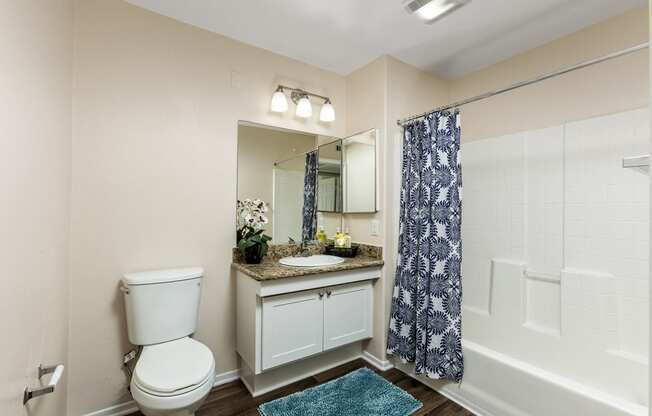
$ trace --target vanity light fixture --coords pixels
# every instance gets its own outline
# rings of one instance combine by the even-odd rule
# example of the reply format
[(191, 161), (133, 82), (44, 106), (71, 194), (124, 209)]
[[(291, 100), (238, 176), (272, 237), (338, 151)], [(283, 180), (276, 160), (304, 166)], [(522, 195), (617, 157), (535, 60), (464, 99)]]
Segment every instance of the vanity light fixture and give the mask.
[(325, 122), (331, 122), (335, 120), (335, 112), (330, 100), (326, 100), (326, 101), (323, 105), (320, 112), (320, 121)]
[(288, 110), (288, 103), (287, 98), (284, 93), (280, 85), (274, 93), (272, 97), (270, 108), (272, 112), (276, 112), (283, 113)]
[(460, 8), (471, 2), (471, 0), (409, 0), (404, 3), (405, 9), (411, 14), (415, 13), (423, 20), (427, 23), (431, 24), (439, 20)]
[(309, 92), (301, 89), (289, 87), (283, 85), (279, 85), (273, 94), (270, 106), (270, 110), (273, 112), (285, 113), (288, 109), (288, 103), (285, 91), (289, 91), (291, 100), (296, 104), (295, 113), (297, 117), (305, 118), (309, 118), (313, 115), (312, 104), (309, 98), (313, 97), (324, 101), (320, 113), (319, 121), (326, 122), (331, 122), (335, 120), (335, 111), (333, 106), (329, 97), (327, 97)]
[(303, 96), (298, 100), (295, 112), (298, 117), (304, 118), (308, 118), (312, 116), (312, 106), (308, 97), (309, 96)]

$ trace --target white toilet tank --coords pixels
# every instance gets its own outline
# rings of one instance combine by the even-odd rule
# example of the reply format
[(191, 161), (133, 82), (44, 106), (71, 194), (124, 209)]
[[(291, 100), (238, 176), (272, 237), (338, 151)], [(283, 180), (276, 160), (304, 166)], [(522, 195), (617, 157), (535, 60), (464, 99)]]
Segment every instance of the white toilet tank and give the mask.
[(137, 345), (150, 345), (174, 340), (190, 335), (195, 332), (198, 319), (203, 268), (198, 267), (191, 268), (160, 270), (124, 274), (122, 281), (126, 309), (128, 332), (128, 336), (131, 343)]

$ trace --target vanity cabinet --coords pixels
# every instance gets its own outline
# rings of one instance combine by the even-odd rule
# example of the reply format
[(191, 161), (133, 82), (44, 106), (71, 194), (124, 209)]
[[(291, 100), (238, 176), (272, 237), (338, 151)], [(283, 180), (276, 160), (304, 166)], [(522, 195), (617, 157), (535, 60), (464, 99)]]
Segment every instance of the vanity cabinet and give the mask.
[(263, 375), (289, 366), (293, 363), (331, 351), (372, 337), (373, 281), (380, 277), (380, 267), (327, 273), (267, 281), (259, 281), (236, 271), (237, 286), (236, 349), (243, 362), (243, 366), (252, 376)]
[(372, 337), (372, 289), (370, 281), (363, 284), (355, 284), (340, 286), (332, 288), (327, 288), (324, 303), (324, 320), (323, 333), (324, 351), (367, 338)]
[(263, 298), (262, 303), (262, 371), (344, 345), (368, 338), (372, 336), (371, 303), (372, 286), (370, 282), (361, 283), (324, 288)]
[(262, 299), (262, 369), (264, 370), (316, 354), (323, 351), (323, 329), (324, 309), (323, 292), (314, 290), (312, 291), (295, 293), (270, 297)]

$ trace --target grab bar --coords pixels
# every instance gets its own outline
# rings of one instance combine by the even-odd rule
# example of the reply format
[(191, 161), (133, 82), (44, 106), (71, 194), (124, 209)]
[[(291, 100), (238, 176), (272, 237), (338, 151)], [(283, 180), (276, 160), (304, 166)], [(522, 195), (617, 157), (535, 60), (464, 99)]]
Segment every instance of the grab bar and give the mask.
[(636, 156), (624, 157), (622, 161), (622, 168), (626, 168), (649, 167), (650, 163), (650, 154), (640, 155)]
[(30, 399), (54, 392), (55, 388), (61, 377), (64, 371), (64, 365), (60, 364), (55, 366), (44, 366), (41, 364), (38, 368), (38, 378), (41, 379), (44, 375), (52, 373), (53, 374), (48, 384), (42, 387), (32, 389), (28, 386), (25, 387), (23, 399), (23, 405), (25, 405)]

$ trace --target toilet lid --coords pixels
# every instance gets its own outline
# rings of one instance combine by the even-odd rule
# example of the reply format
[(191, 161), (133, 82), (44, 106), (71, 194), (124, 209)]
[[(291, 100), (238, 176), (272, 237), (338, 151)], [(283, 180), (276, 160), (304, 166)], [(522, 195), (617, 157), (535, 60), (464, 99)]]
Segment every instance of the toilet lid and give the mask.
[(214, 370), (214, 360), (212, 352), (203, 344), (190, 338), (186, 337), (181, 339), (144, 347), (135, 367), (133, 378), (138, 387), (153, 394), (162, 396), (183, 394), (196, 388), (204, 383), (208, 378), (213, 376)]

